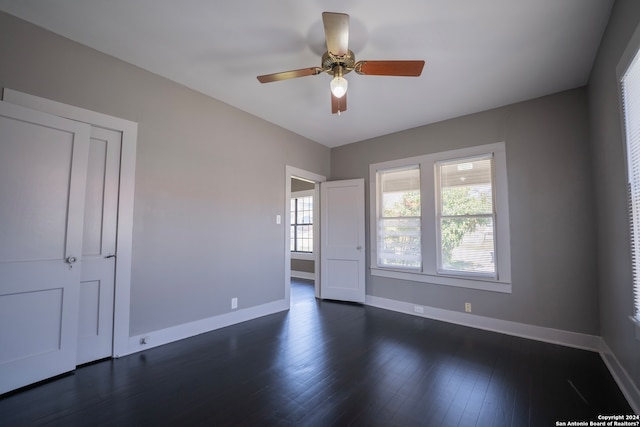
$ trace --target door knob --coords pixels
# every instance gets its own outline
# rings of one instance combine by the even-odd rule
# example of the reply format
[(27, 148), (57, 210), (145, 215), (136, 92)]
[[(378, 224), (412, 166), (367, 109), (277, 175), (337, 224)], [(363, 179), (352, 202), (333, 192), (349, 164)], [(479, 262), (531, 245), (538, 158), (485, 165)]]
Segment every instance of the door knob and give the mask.
[(72, 264), (76, 262), (77, 261), (76, 257), (70, 256), (66, 259), (66, 261), (68, 264)]

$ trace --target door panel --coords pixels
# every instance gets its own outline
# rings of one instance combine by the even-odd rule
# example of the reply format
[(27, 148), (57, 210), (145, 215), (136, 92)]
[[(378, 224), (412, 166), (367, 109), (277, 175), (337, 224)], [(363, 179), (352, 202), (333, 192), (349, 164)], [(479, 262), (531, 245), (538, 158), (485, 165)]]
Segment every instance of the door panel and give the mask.
[[(65, 252), (65, 244), (68, 198), (67, 194), (69, 186), (74, 134), (67, 132), (54, 131), (44, 126), (37, 126), (8, 117), (0, 117), (0, 127), (3, 135), (0, 159), (0, 198), (3, 202), (0, 206), (0, 234), (4, 243), (0, 246), (0, 262), (62, 259)], [(27, 169), (39, 171), (33, 174), (27, 173)], [(32, 197), (20, 197), (29, 193)]]
[(23, 325), (20, 336), (14, 336), (4, 329), (0, 332), (0, 342), (6, 342), (11, 339), (12, 345), (4, 345), (0, 347), (0, 364), (11, 362), (26, 357), (37, 356), (57, 350), (62, 334), (60, 326), (60, 321), (62, 314), (63, 293), (61, 288), (37, 289), (30, 292), (22, 292), (4, 295), (0, 300), (0, 311), (3, 317), (12, 319), (13, 324)]
[(121, 145), (121, 133), (96, 127), (91, 127), (91, 136), (84, 217), (83, 250), (82, 260), (83, 264), (80, 289), (80, 302), (77, 365), (111, 356), (113, 339), (113, 317), (115, 282), (115, 262), (116, 238), (118, 200), (119, 164)]
[(82, 249), (83, 213), (89, 144), (89, 125), (75, 122), (0, 101), (0, 344), (0, 394), (74, 369), (77, 344), (77, 335), (80, 262), (66, 263), (73, 257), (79, 261)]
[(364, 257), (365, 251), (364, 244), (365, 240), (364, 229), (364, 179), (359, 179), (327, 182), (321, 184), (321, 298), (364, 303), (365, 299), (365, 278)]
[(89, 155), (84, 217), (83, 248), (83, 256), (101, 255), (102, 243), (103, 202), (104, 192), (104, 180), (106, 165), (107, 141), (102, 139), (95, 138), (92, 130)]

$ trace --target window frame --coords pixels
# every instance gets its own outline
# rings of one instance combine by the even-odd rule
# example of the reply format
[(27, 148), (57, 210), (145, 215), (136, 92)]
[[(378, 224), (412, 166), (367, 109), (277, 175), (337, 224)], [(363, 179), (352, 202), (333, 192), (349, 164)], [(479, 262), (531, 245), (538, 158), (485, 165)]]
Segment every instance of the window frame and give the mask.
[[(311, 240), (312, 238), (311, 245), (312, 251), (298, 251), (294, 250), (294, 246), (289, 248), (293, 260), (294, 259), (311, 260), (315, 260), (314, 249), (315, 244), (313, 239), (314, 235), (312, 232)], [(289, 204), (292, 200), (307, 197), (311, 197), (312, 203), (312, 211), (315, 216), (315, 190), (304, 190), (302, 191), (293, 192), (292, 191)], [(289, 224), (290, 227), (301, 225), (311, 225), (313, 228), (315, 220), (308, 224), (297, 224), (297, 218), (295, 218), (296, 224)], [(293, 240), (295, 235), (296, 234), (291, 234), (289, 239)], [(290, 222), (295, 220), (290, 215)]]
[[(420, 216), (410, 217), (402, 217), (404, 216), (394, 217), (384, 216), (381, 197), (382, 191), (382, 176), (376, 172), (376, 184), (380, 190), (380, 191), (376, 193), (378, 198), (376, 202), (376, 220), (385, 219), (395, 219), (399, 220), (408, 219), (415, 219), (417, 218), (421, 228), (422, 226), (422, 212)], [(390, 173), (402, 171), (417, 170), (418, 172), (418, 176), (421, 177), (422, 171), (419, 164), (411, 165), (398, 168), (385, 169), (384, 172)], [(402, 271), (407, 271), (412, 272), (421, 271), (422, 267), (422, 257), (421, 255), (420, 265), (416, 267), (408, 266), (400, 266), (390, 267), (386, 266), (381, 268), (389, 268)], [(381, 229), (377, 221), (376, 225), (376, 233)], [(376, 265), (380, 261), (380, 257), (376, 255)], [(377, 244), (378, 234), (376, 234), (376, 251), (378, 246)], [(422, 236), (422, 231), (419, 235)], [(422, 202), (421, 204), (421, 211), (422, 209)], [(422, 243), (420, 245), (422, 248)]]
[[(631, 189), (631, 181), (629, 176), (631, 171), (631, 167), (628, 152), (628, 138), (626, 120), (624, 85), (624, 80), (630, 69), (633, 65), (640, 66), (640, 26), (638, 26), (629, 41), (616, 67), (616, 74), (618, 82), (618, 93), (622, 142), (622, 146), (625, 163), (625, 179), (627, 199), (627, 204), (631, 203), (630, 197)], [(635, 326), (636, 338), (640, 340), (640, 302), (640, 280), (637, 276), (640, 272), (634, 270), (634, 261), (640, 260), (640, 248), (634, 248), (633, 237), (633, 222), (630, 204), (627, 208), (628, 228), (629, 234), (631, 271), (632, 277), (631, 286), (632, 284), (633, 311), (629, 318)]]
[[(370, 261), (370, 271), (373, 276), (435, 284), (507, 293), (511, 293), (511, 261), (506, 156), (504, 142), (489, 144), (376, 163), (370, 165), (370, 236), (371, 240)], [(476, 158), (483, 155), (492, 155), (493, 161), (495, 229), (494, 233), (495, 257), (495, 275), (478, 274), (447, 271), (438, 271), (438, 254), (439, 250), (437, 214), (436, 207), (437, 197), (436, 192), (437, 174), (436, 163), (441, 162)], [(409, 167), (417, 164), (420, 168), (421, 212), (422, 269), (418, 271), (378, 266), (378, 205), (379, 187), (377, 179), (378, 172)]]
[[(441, 222), (443, 218), (478, 217), (489, 217), (496, 225), (496, 206), (495, 177), (495, 159), (493, 153), (479, 155), (468, 157), (445, 160), (439, 160), (434, 163), (435, 185), (434, 189), (436, 200), (435, 206), (436, 214), (436, 221), (435, 225), (436, 229), (437, 259), (437, 263), (436, 267), (438, 275), (450, 275), (463, 277), (496, 279), (498, 272), (497, 260), (494, 260), (494, 272), (489, 273), (475, 272), (468, 272), (444, 268), (442, 257), (442, 227)], [(491, 160), (491, 172), (492, 212), (488, 214), (456, 215), (444, 215), (442, 212), (442, 194), (441, 169), (443, 165), (455, 163), (460, 164), (474, 161), (476, 160)], [(495, 238), (493, 244), (494, 250), (492, 252), (497, 253), (496, 243)]]

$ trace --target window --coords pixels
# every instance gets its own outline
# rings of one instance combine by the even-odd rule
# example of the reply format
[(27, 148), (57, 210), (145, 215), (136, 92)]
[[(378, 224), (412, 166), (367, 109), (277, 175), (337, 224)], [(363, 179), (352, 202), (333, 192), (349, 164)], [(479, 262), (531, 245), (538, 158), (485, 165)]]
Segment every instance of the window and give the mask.
[(493, 155), (476, 158), (436, 162), (436, 168), (438, 259), (438, 271), (442, 273), (447, 272), (460, 272), (473, 273), (493, 277), (495, 273), (494, 251), (494, 220), (495, 222), (493, 183)]
[(302, 192), (291, 198), (291, 234), (290, 251), (295, 252), (309, 253), (313, 252), (313, 195), (303, 195)]
[(420, 231), (421, 221), (420, 184), (420, 171), (417, 165), (412, 167), (394, 170), (381, 171), (378, 175), (380, 190), (378, 233), (378, 265), (386, 267), (417, 269), (421, 268), (421, 236)]
[(370, 165), (371, 199), (371, 240), (377, 244), (372, 247), (371, 274), (377, 276), (511, 293), (510, 242), (505, 148), (503, 142), (476, 147), (397, 160)]
[(633, 317), (636, 322), (640, 324), (640, 279), (639, 275), (640, 249), (640, 65), (637, 53), (621, 79), (622, 93), (622, 99), (624, 114), (627, 166), (629, 208), (633, 283), (634, 290), (635, 312)]

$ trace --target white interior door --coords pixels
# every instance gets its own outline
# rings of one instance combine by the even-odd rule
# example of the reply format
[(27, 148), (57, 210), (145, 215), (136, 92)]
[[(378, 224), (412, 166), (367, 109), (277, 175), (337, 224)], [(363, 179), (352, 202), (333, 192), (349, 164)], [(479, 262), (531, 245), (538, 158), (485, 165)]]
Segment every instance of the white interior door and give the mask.
[(354, 180), (334, 181), (321, 183), (321, 284), (320, 295), (322, 299), (329, 299), (365, 303), (365, 280), (364, 187), (364, 179), (352, 179)]
[(93, 126), (91, 132), (86, 188), (80, 293), (77, 364), (83, 364), (111, 356), (113, 351), (113, 329), (115, 278), (115, 266), (118, 196), (119, 171), (121, 144), (121, 133)]
[(0, 101), (0, 394), (74, 369), (76, 364), (79, 286), (80, 282), (84, 204), (90, 129), (88, 125)]

